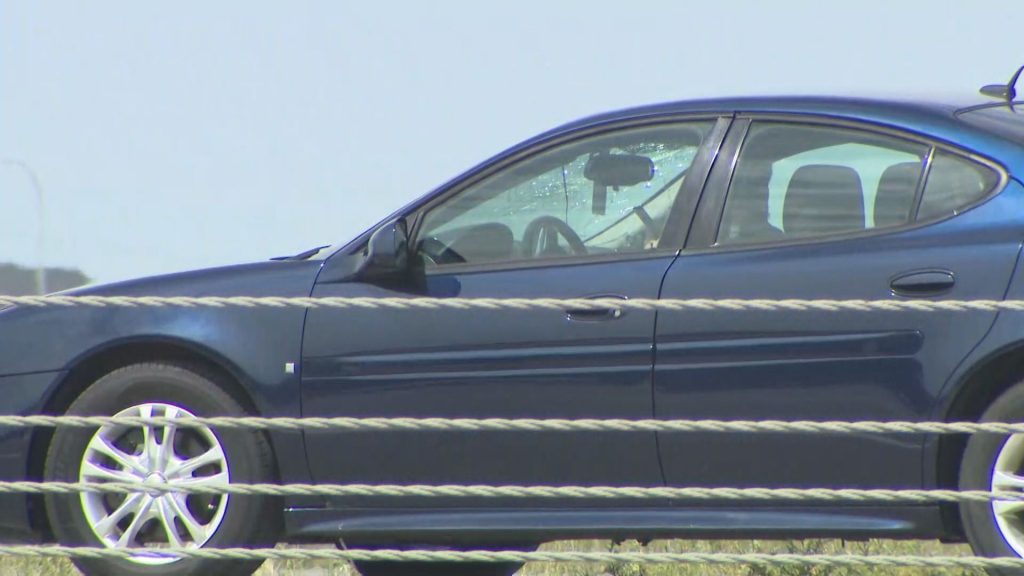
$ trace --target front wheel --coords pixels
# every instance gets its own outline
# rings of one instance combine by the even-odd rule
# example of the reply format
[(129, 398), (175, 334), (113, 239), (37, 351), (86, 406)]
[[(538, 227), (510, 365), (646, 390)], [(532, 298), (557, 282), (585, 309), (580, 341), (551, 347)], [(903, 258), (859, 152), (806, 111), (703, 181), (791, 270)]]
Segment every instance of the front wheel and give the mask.
[[(1024, 492), (1024, 434), (1006, 435), (984, 433), (971, 435), (961, 463), (959, 484), (961, 490)], [(969, 503), (960, 505), (961, 517), (966, 535), (976, 554), (988, 557), (1024, 557), (1024, 501), (997, 501), (989, 503)], [(1020, 382), (1000, 395), (983, 414), (981, 420), (993, 422), (1024, 422), (1024, 382)], [(995, 575), (1022, 575), (1024, 570), (990, 569), (989, 573)]]
[[(123, 494), (97, 492), (46, 496), (46, 506), (52, 530), (60, 544), (125, 549), (139, 552), (124, 560), (75, 559), (75, 563), (86, 575), (161, 576), (189, 576), (210, 574), (245, 576), (255, 571), (261, 562), (225, 560), (169, 559), (152, 554), (165, 547), (188, 548), (273, 545), (280, 530), (281, 504), (274, 498), (233, 495), (205, 495), (155, 490)], [(143, 426), (111, 425), (89, 430), (66, 428), (56, 430), (46, 458), (45, 477), (48, 481), (94, 483), (143, 481), (175, 487), (223, 486), (231, 482), (267, 482), (273, 480), (273, 460), (268, 440), (258, 431), (214, 430), (204, 426)], [(88, 387), (66, 412), (72, 415), (159, 417), (184, 421), (197, 416), (244, 416), (247, 412), (218, 385), (218, 378), (196, 367), (171, 364), (138, 364), (114, 371)]]

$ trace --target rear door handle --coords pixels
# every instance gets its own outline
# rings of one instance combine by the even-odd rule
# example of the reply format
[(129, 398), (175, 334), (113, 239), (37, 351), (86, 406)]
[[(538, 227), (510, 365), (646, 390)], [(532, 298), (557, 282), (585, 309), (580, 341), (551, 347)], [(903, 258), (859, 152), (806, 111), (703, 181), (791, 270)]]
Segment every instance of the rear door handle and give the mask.
[[(612, 307), (601, 307), (603, 308), (585, 309), (566, 309), (566, 318), (571, 321), (586, 322), (591, 322), (613, 320), (620, 318), (626, 313), (622, 308)], [(603, 294), (585, 297), (588, 299), (606, 299), (627, 300), (628, 298), (624, 296), (616, 294)]]
[(955, 284), (955, 275), (949, 270), (920, 270), (905, 273), (897, 276), (892, 280), (890, 285), (894, 294), (912, 297), (920, 297), (936, 295), (951, 290)]

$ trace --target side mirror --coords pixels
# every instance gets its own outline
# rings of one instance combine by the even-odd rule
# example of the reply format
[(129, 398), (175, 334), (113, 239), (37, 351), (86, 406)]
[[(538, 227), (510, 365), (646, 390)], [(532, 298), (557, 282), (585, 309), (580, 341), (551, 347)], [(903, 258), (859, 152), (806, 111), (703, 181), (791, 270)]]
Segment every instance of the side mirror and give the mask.
[(372, 233), (369, 239), (364, 253), (362, 262), (357, 266), (356, 275), (359, 279), (368, 280), (394, 279), (404, 276), (409, 270), (409, 244), (407, 224), (403, 217), (385, 224)]

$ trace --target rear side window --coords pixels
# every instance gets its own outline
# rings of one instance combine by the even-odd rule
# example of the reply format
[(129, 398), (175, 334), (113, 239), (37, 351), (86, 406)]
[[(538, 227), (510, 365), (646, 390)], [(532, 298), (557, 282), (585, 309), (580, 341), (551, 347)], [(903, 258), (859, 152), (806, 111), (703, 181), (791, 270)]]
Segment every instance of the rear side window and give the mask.
[(943, 151), (936, 151), (928, 176), (918, 215), (918, 219), (930, 219), (956, 215), (966, 207), (983, 198), (998, 184), (999, 176), (991, 169), (965, 158)]
[(754, 123), (746, 137), (729, 191), (717, 240), (718, 244), (748, 244), (844, 234), (905, 224), (912, 219), (918, 185), (929, 149), (926, 145), (854, 129), (812, 125), (772, 123)]
[(739, 245), (783, 242), (808, 238), (847, 235), (906, 225), (915, 221), (937, 219), (955, 215), (987, 196), (1001, 180), (996, 170), (962, 156), (921, 143), (856, 128), (777, 122), (756, 122), (751, 125), (741, 149), (726, 201), (716, 241), (716, 245)]

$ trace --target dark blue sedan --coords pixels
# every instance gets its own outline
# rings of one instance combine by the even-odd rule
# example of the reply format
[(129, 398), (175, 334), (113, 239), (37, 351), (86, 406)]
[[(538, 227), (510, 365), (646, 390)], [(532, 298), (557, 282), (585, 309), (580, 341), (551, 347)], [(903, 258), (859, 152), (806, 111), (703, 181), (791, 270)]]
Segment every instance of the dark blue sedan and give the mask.
[[(676, 102), (601, 115), (562, 126), (509, 149), (401, 209), (350, 242), (273, 261), (170, 275), (80, 290), (91, 295), (648, 298), (1024, 299), (1024, 109), (1014, 109), (1012, 86), (971, 106), (934, 102), (799, 97)], [(173, 419), (212, 415), (844, 420), (1024, 420), (1024, 318), (1020, 313), (647, 311), (612, 307), (596, 310), (399, 311), (280, 308), (10, 308), (0, 314), (0, 413), (164, 416)], [(999, 489), (1024, 490), (1024, 436), (836, 435), (602, 432), (258, 432), (183, 426), (109, 426), (92, 429), (5, 429), (0, 437), (0, 480), (141, 481), (200, 487), (242, 482)], [(250, 574), (258, 563), (162, 559), (144, 553), (153, 546), (264, 546), (279, 542), (342, 542), (349, 547), (526, 548), (557, 538), (754, 537), (929, 538), (969, 540), (979, 554), (1024, 556), (1024, 504), (920, 505), (703, 503), (664, 500), (209, 496), (144, 491), (134, 494), (0, 495), (0, 527), (6, 539), (139, 549), (131, 560), (78, 560), (87, 574)], [(504, 574), (517, 566), (361, 564), (364, 574)]]

